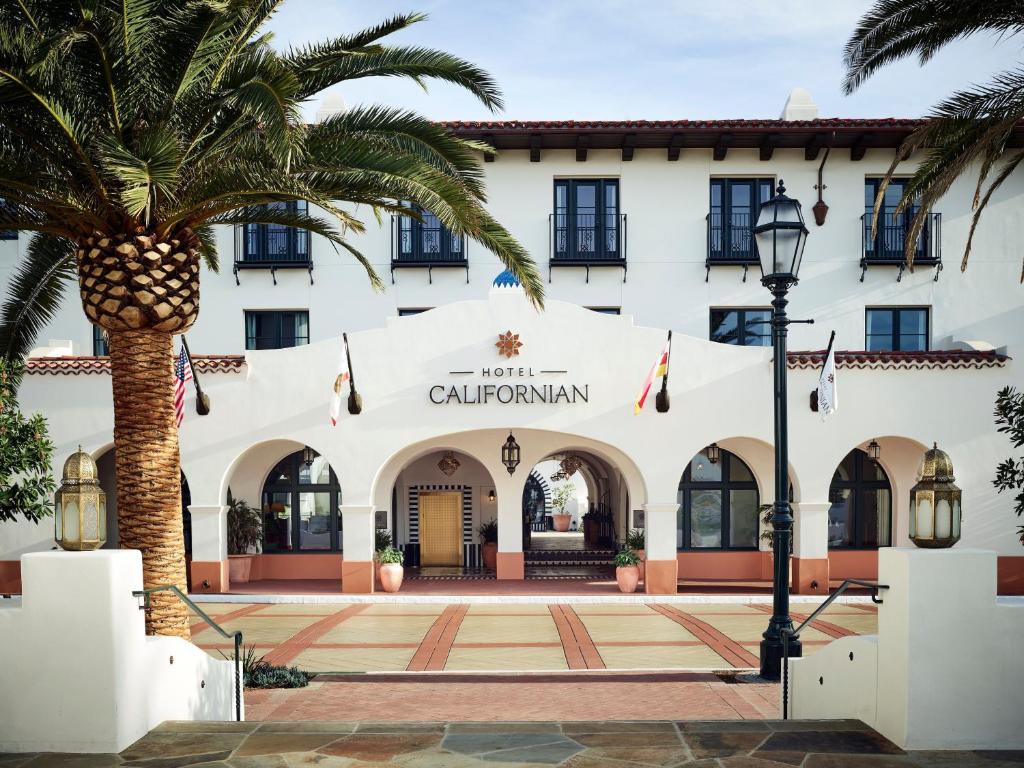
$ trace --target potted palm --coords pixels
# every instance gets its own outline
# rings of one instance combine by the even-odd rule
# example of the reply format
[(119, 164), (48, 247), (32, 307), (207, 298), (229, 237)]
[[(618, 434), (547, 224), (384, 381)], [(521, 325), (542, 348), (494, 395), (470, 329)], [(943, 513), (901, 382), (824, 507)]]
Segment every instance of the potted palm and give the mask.
[(374, 567), (374, 571), (375, 583), (380, 583), (380, 574), (379, 570), (380, 566), (379, 553), (393, 545), (393, 539), (390, 531), (385, 528), (375, 528)]
[(491, 570), (496, 570), (497, 543), (498, 537), (498, 526), (495, 518), (483, 523), (478, 527), (478, 531), (481, 541), (481, 554), (484, 567)]
[(251, 570), (252, 560), (257, 552), (255, 551), (262, 539), (263, 530), (261, 516), (259, 512), (248, 505), (246, 501), (239, 499), (233, 501), (228, 508), (227, 517), (227, 541), (229, 560), (229, 575), (230, 583), (245, 583), (249, 581)]
[(625, 544), (625, 548), (632, 550), (637, 556), (639, 560), (638, 566), (639, 572), (639, 577), (641, 581), (645, 579), (645, 532), (641, 529), (630, 529), (627, 534)]
[(616, 568), (616, 580), (621, 593), (634, 593), (639, 583), (639, 566), (640, 560), (635, 552), (627, 548), (623, 548), (616, 555), (614, 561)]
[(569, 482), (564, 482), (556, 488), (552, 497), (552, 505), (553, 509), (552, 520), (555, 531), (562, 532), (568, 532), (571, 522), (571, 515), (567, 510), (568, 503), (575, 491), (574, 485)]
[(394, 593), (399, 591), (404, 577), (404, 557), (402, 552), (389, 546), (376, 554), (379, 564), (381, 584), (385, 592)]

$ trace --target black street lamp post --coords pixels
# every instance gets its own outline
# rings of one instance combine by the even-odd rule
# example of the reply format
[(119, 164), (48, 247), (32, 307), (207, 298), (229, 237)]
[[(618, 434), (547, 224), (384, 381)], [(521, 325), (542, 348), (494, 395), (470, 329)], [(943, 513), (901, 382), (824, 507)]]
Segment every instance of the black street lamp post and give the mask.
[[(772, 325), (774, 376), (775, 497), (772, 518), (774, 558), (773, 593), (773, 613), (760, 645), (760, 674), (767, 679), (776, 680), (780, 679), (783, 654), (783, 634), (794, 629), (789, 610), (789, 572), (793, 517), (789, 499), (788, 466), (787, 363), (787, 326), (795, 321), (788, 319), (786, 312), (788, 290), (798, 282), (798, 274), (808, 231), (803, 218), (799, 201), (786, 197), (784, 185), (780, 179), (776, 195), (761, 205), (754, 233), (759, 255), (763, 284), (773, 293)], [(788, 655), (794, 658), (802, 655), (802, 645), (796, 637), (788, 641)]]

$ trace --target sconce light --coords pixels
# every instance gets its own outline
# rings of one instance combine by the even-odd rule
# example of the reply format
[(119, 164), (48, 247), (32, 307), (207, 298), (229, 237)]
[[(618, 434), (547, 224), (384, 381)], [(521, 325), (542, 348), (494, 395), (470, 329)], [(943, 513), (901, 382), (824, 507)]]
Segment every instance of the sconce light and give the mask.
[(520, 447), (516, 441), (511, 431), (501, 450), (501, 460), (511, 476), (513, 474), (520, 461)]
[(870, 458), (873, 462), (877, 463), (880, 457), (881, 447), (877, 441), (873, 439), (867, 447), (867, 452)]
[(308, 446), (304, 446), (302, 453), (302, 459), (303, 463), (306, 467), (310, 467), (315, 459), (318, 455), (316, 451)]
[(711, 464), (717, 464), (720, 459), (720, 449), (717, 445), (717, 443), (712, 443), (706, 448), (706, 453)]
[(488, 502), (490, 503), (494, 503), (496, 499), (495, 489), (491, 489), (488, 493)]

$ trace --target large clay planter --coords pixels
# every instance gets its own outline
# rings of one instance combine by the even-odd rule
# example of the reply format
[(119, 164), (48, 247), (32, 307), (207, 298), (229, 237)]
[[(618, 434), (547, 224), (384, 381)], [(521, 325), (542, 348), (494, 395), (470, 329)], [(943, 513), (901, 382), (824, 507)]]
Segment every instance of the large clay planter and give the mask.
[(485, 542), (481, 548), (482, 561), (485, 568), (491, 570), (496, 570), (497, 550), (497, 542)]
[(247, 583), (250, 578), (253, 556), (251, 555), (229, 555), (229, 577), (230, 583)]
[(645, 558), (646, 560), (645, 550), (635, 550), (635, 552), (639, 558), (641, 562), (637, 565), (639, 572), (639, 578), (641, 581), (645, 581)]
[(616, 568), (616, 578), (620, 591), (624, 593), (632, 593), (636, 591), (639, 581), (639, 568), (636, 566), (621, 566)]
[(380, 578), (383, 590), (389, 593), (394, 593), (399, 591), (404, 577), (404, 567), (400, 564), (394, 563), (380, 564)]
[(571, 522), (571, 514), (552, 514), (552, 519), (555, 532), (568, 532)]

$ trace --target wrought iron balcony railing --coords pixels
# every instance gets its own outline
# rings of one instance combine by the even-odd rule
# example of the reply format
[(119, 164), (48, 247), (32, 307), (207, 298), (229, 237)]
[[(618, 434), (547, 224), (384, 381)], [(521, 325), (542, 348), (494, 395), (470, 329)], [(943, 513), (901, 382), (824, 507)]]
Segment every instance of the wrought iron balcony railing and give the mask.
[(759, 260), (753, 234), (753, 218), (750, 212), (730, 212), (727, 216), (720, 210), (713, 210), (706, 215), (706, 280), (709, 278), (711, 267), (721, 265), (744, 267), (744, 282), (749, 267), (758, 264)]
[[(862, 250), (861, 264), (862, 270), (861, 279), (863, 283), (865, 273), (868, 267), (874, 265), (890, 265), (899, 267), (897, 281), (901, 280), (904, 271), (908, 265), (905, 250), (906, 238), (912, 216), (908, 215), (895, 216), (889, 212), (884, 212), (873, 237), (872, 228), (874, 217), (872, 213), (866, 213), (861, 216)], [(917, 241), (914, 256), (914, 265), (931, 266), (935, 268), (936, 281), (942, 268), (941, 249), (941, 213), (931, 212), (927, 215), (925, 225)]]
[(627, 215), (623, 213), (590, 214), (556, 213), (549, 215), (549, 283), (551, 267), (560, 266), (586, 267), (587, 272), (588, 283), (590, 267), (614, 266), (623, 268), (625, 283), (627, 231)]
[(310, 248), (310, 235), (308, 231), (289, 227), (281, 227), (260, 224), (239, 226), (235, 228), (235, 250), (234, 269), (236, 284), (240, 284), (238, 276), (239, 269), (269, 269), (272, 273), (274, 282), (276, 286), (276, 270), (297, 268), (309, 270), (311, 285), (313, 265)]
[(445, 268), (453, 267), (466, 269), (466, 278), (468, 284), (468, 271), (467, 238), (463, 235), (453, 234), (434, 217), (428, 216), (421, 222), (410, 217), (392, 216), (391, 223), (391, 264), (392, 282), (394, 282), (394, 272), (396, 268), (419, 267), (428, 269), (428, 279), (432, 284), (432, 271), (434, 267)]

